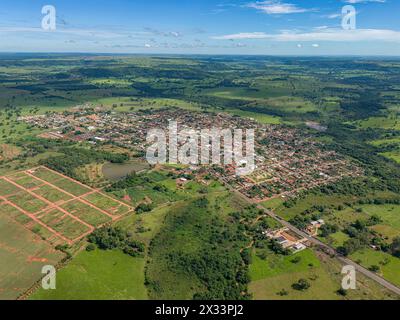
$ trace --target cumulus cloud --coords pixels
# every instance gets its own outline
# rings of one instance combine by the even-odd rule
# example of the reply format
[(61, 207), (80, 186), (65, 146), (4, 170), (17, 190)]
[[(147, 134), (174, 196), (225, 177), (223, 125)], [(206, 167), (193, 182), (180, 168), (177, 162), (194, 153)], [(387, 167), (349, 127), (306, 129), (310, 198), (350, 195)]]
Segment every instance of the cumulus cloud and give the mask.
[(310, 11), (312, 11), (315, 9), (309, 9), (298, 7), (297, 5), (289, 3), (285, 3), (277, 0), (271, 0), (267, 1), (259, 1), (247, 4), (246, 7), (253, 8), (261, 11), (267, 14), (285, 14), (302, 13)]

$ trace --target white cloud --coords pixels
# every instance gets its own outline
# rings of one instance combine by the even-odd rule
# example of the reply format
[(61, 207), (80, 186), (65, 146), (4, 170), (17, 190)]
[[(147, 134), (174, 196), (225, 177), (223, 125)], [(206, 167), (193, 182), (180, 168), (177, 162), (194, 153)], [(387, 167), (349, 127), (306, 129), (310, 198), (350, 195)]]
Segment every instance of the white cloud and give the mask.
[(320, 46), (319, 44), (312, 44), (312, 47), (317, 48), (321, 47)]
[(330, 29), (316, 30), (311, 32), (303, 33), (287, 31), (276, 34), (269, 34), (262, 32), (244, 33), (240, 33), (228, 35), (213, 37), (213, 39), (220, 40), (224, 40), (265, 39), (270, 40), (292, 42), (292, 41), (301, 42), (307, 41), (311, 42), (318, 41), (347, 42), (372, 41), (400, 42), (400, 31), (380, 29), (367, 29), (345, 30), (337, 28), (332, 28)]
[(307, 9), (296, 6), (298, 5), (288, 3), (284, 3), (278, 0), (270, 0), (268, 1), (261, 1), (250, 3), (246, 5), (247, 7), (256, 9), (261, 11), (267, 14), (285, 14), (302, 13), (310, 11), (313, 11), (313, 9)]
[(354, 4), (362, 3), (375, 2), (380, 3), (384, 3), (387, 1), (385, 0), (344, 0), (345, 3)]
[(73, 36), (84, 37), (109, 39), (125, 37), (140, 36), (144, 36), (150, 34), (143, 32), (113, 31), (100, 30), (92, 29), (86, 29), (64, 28), (58, 28), (54, 31), (50, 32), (38, 27), (0, 27), (0, 33), (8, 33), (6, 34), (15, 33), (23, 33), (27, 34), (31, 33), (56, 34), (60, 34)]
[(329, 19), (336, 19), (342, 17), (342, 14), (334, 13), (332, 14), (331, 14), (327, 16), (325, 16)]
[(270, 37), (271, 36), (263, 32), (253, 32), (251, 33), (240, 33), (228, 35), (218, 36), (212, 37), (212, 39), (219, 40), (232, 40), (251, 39), (265, 39)]

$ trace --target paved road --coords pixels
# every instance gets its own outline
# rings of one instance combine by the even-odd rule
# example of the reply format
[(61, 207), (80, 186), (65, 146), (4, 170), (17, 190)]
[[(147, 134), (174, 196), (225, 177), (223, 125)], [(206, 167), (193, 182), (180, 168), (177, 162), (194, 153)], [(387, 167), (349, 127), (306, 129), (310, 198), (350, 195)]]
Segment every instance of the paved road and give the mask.
[(252, 204), (256, 204), (258, 209), (262, 210), (269, 216), (279, 222), (284, 226), (298, 235), (303, 238), (307, 238), (311, 243), (320, 247), (325, 252), (336, 257), (340, 261), (345, 265), (352, 265), (357, 271), (361, 273), (365, 276), (377, 282), (387, 289), (395, 293), (400, 296), (400, 288), (389, 282), (378, 275), (376, 273), (372, 272), (351, 260), (339, 254), (335, 249), (315, 238), (302, 231), (280, 217), (273, 212), (267, 209), (261, 205), (256, 203), (252, 200), (235, 189), (221, 177), (221, 182), (230, 190), (238, 195), (247, 202)]

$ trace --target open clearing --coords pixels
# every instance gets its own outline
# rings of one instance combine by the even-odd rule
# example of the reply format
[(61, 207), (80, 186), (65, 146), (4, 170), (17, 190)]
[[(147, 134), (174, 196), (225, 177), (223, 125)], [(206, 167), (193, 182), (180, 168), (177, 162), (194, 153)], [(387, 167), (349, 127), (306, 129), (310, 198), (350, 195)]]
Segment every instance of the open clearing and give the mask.
[(84, 251), (78, 254), (68, 266), (57, 272), (57, 289), (47, 291), (40, 289), (29, 298), (33, 300), (143, 300), (147, 298), (147, 294), (144, 282), (144, 268), (145, 260), (142, 258), (133, 258), (117, 250), (111, 251), (96, 250), (91, 252)]
[(388, 254), (383, 252), (375, 251), (369, 248), (367, 249), (360, 250), (355, 253), (351, 255), (351, 259), (355, 261), (368, 269), (372, 266), (378, 266), (379, 268), (378, 274), (379, 274), (389, 281), (398, 286), (400, 285), (400, 259)]
[[(337, 300), (342, 299), (355, 300), (374, 299), (378, 300), (391, 299), (396, 299), (396, 296), (384, 290), (374, 281), (359, 274), (357, 278), (357, 290), (349, 290), (346, 297), (341, 296), (337, 292), (341, 285), (342, 278), (341, 271), (342, 265), (336, 260), (308, 249), (307, 250), (294, 255), (284, 257), (275, 255), (269, 255), (265, 261), (258, 257), (254, 256), (250, 269), (251, 282), (248, 289), (252, 293), (255, 300)], [(311, 285), (309, 289), (302, 291), (296, 290), (291, 286), (301, 279), (306, 279)], [(301, 258), (297, 263), (293, 262), (295, 257)]]

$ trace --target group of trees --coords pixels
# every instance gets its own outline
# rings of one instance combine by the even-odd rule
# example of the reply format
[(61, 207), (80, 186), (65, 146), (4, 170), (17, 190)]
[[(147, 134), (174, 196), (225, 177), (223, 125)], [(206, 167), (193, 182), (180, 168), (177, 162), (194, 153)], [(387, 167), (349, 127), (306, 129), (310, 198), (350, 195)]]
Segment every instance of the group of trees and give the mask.
[(177, 279), (190, 282), (194, 299), (217, 300), (239, 300), (249, 298), (247, 287), (250, 280), (248, 272), (248, 266), (251, 261), (251, 254), (240, 250), (250, 241), (244, 234), (242, 224), (237, 220), (230, 217), (224, 218), (218, 213), (215, 204), (205, 197), (193, 200), (185, 206), (171, 212), (167, 215), (163, 228), (153, 240), (149, 251), (152, 258), (146, 273), (146, 278), (152, 295), (157, 297), (167, 290), (171, 280), (165, 280), (163, 274), (169, 274)]
[(88, 149), (75, 147), (62, 147), (57, 150), (58, 153), (62, 153), (64, 155), (50, 157), (46, 159), (41, 160), (40, 164), (44, 165), (52, 169), (74, 178), (79, 179), (75, 171), (78, 168), (91, 163), (95, 162), (99, 162), (108, 161), (114, 163), (123, 163), (129, 159), (129, 155), (125, 154), (112, 153), (108, 152), (100, 151), (92, 149)]
[(106, 250), (120, 249), (126, 254), (135, 257), (144, 255), (145, 249), (145, 245), (142, 243), (133, 239), (129, 233), (119, 228), (113, 227), (104, 227), (94, 231), (88, 238), (89, 242), (96, 245), (99, 249)]
[(351, 254), (358, 250), (363, 248), (369, 245), (375, 245), (381, 249), (385, 249), (387, 245), (375, 232), (371, 231), (368, 227), (373, 226), (380, 223), (381, 219), (377, 216), (373, 216), (368, 219), (364, 221), (359, 219), (343, 230), (350, 238), (349, 240), (345, 241), (343, 245), (338, 248), (338, 252), (346, 256)]

